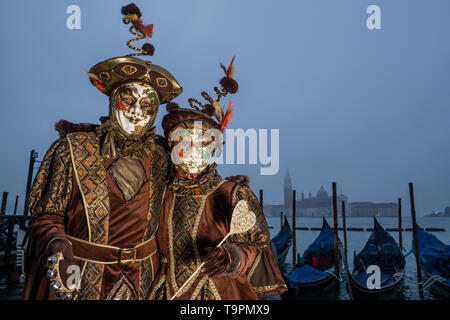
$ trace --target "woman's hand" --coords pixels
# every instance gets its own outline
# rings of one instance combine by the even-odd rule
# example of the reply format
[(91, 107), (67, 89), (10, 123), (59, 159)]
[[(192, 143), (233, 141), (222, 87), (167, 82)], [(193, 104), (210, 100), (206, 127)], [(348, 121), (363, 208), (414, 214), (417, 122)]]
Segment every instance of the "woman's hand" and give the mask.
[(226, 243), (219, 247), (209, 247), (205, 248), (205, 255), (202, 256), (201, 259), (204, 264), (202, 271), (210, 277), (225, 276), (230, 276), (235, 274), (239, 268), (242, 260), (242, 255), (241, 251), (238, 246), (232, 243)]

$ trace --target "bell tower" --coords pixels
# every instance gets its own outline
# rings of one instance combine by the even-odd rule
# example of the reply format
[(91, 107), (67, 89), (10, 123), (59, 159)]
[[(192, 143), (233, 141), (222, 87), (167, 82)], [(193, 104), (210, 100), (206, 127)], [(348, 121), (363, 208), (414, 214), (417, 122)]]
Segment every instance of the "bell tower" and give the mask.
[(288, 208), (292, 207), (292, 196), (293, 194), (292, 189), (293, 191), (292, 185), (292, 181), (290, 176), (289, 171), (287, 171), (284, 180), (284, 205), (287, 209)]

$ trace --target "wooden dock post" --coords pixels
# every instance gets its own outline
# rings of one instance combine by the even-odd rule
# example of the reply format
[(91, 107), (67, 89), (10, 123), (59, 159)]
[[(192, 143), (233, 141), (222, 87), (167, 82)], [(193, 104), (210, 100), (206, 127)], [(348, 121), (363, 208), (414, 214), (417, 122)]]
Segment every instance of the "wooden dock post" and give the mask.
[(17, 194), (16, 196), (14, 210), (14, 216), (16, 216), (17, 212), (18, 201), (19, 197)]
[(293, 264), (295, 267), (296, 261), (296, 190), (293, 190), (292, 209), (292, 216), (293, 244)]
[(3, 192), (1, 206), (0, 210), (0, 214), (5, 215), (6, 213), (7, 200), (8, 196), (8, 192)]
[(413, 183), (410, 182), (409, 185), (410, 198), (411, 208), (411, 212), (413, 228), (413, 232), (414, 246), (415, 254), (417, 269), (417, 277), (419, 289), (419, 294), (421, 299), (423, 300), (424, 298), (423, 285), (422, 278), (422, 274), (420, 258), (420, 254), (418, 246), (417, 227), (416, 219), (415, 204), (414, 198)]
[(399, 245), (401, 250), (403, 250), (402, 232), (402, 209), (401, 198), (398, 198), (398, 222), (399, 240)]

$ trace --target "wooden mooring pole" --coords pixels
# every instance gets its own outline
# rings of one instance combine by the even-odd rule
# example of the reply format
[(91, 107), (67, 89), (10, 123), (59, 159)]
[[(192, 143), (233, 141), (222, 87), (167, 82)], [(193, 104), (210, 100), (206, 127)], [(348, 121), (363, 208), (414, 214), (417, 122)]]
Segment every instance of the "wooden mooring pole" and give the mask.
[(296, 190), (293, 190), (292, 207), (292, 216), (293, 244), (293, 259), (292, 259), (294, 267), (296, 264)]
[(283, 212), (280, 212), (280, 230), (283, 226)]
[(401, 250), (403, 249), (402, 232), (402, 207), (401, 198), (398, 198), (398, 222), (399, 240), (399, 245)]
[(337, 203), (336, 182), (332, 182), (333, 202), (333, 210), (334, 230), (334, 242), (335, 272), (335, 273), (338, 278), (340, 273), (339, 266), (339, 262), (338, 241), (338, 220)]
[(420, 258), (420, 254), (418, 244), (417, 229), (416, 216), (415, 207), (414, 194), (413, 187), (413, 183), (410, 182), (409, 185), (410, 198), (411, 208), (411, 215), (412, 219), (413, 231), (414, 246), (416, 262), (417, 270), (417, 276), (419, 291), (420, 299), (424, 299), (423, 285), (422, 278), (422, 274)]
[(334, 238), (334, 254), (335, 274), (336, 278), (335, 291), (335, 296), (339, 298), (340, 288), (340, 262), (339, 258), (340, 254), (339, 252), (339, 248), (340, 242), (339, 244), (338, 229), (338, 218), (337, 199), (336, 182), (332, 182), (333, 202), (333, 216)]
[(17, 194), (16, 196), (14, 208), (14, 216), (18, 215), (17, 214), (17, 209), (19, 196)]
[(3, 192), (1, 206), (0, 210), (0, 214), (4, 215), (6, 214), (7, 200), (8, 196), (8, 192)]
[(344, 244), (344, 250), (346, 257), (347, 255), (347, 236), (346, 219), (345, 203), (346, 202), (342, 201), (342, 210), (343, 226)]

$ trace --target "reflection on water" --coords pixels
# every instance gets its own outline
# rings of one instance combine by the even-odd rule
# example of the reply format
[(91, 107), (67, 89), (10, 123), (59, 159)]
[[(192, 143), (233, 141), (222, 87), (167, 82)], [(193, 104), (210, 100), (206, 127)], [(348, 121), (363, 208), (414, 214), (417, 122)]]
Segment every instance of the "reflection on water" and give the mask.
[[(415, 258), (413, 254), (406, 256), (406, 271), (407, 277), (404, 282), (400, 299), (415, 300), (419, 299), (418, 286), (415, 280), (417, 276)], [(433, 233), (442, 241), (448, 245), (450, 242), (450, 218), (442, 217), (431, 218), (423, 217), (418, 219), (418, 225), (424, 228), (445, 228), (446, 232), (437, 232)], [(352, 232), (347, 232), (349, 262), (349, 269), (352, 270), (353, 266), (353, 251), (357, 253), (362, 249), (370, 235), (370, 232)], [(21, 299), (24, 279), (20, 278), (18, 283), (11, 284), (7, 284), (7, 280), (4, 275), (0, 281), (0, 300), (14, 300)], [(312, 243), (319, 233), (319, 231), (301, 231), (297, 230), (296, 248), (297, 253), (303, 254), (304, 250)], [(347, 218), (347, 227), (356, 227), (369, 228), (373, 227), (373, 218)], [(296, 222), (298, 227), (321, 227), (322, 223), (322, 218), (309, 218), (297, 217)], [(267, 219), (269, 226), (273, 227), (270, 231), (272, 237), (280, 230), (280, 219), (276, 217), (271, 217)], [(394, 228), (398, 227), (398, 220), (395, 218), (379, 218), (378, 220), (384, 228)], [(403, 245), (407, 254), (412, 248), (412, 232), (403, 232)], [(341, 282), (340, 295), (340, 299), (349, 299), (348, 293), (345, 289), (345, 284)], [(403, 228), (412, 228), (411, 219), (404, 217)], [(425, 299), (434, 299), (438, 298), (425, 289)], [(286, 263), (292, 263), (292, 251), (287, 256)], [(390, 233), (398, 242), (398, 232), (390, 232)], [(338, 235), (343, 242), (343, 235), (341, 230)], [(327, 218), (329, 224), (332, 225), (332, 218)], [(280, 299), (276, 296), (269, 299)], [(340, 220), (340, 226), (342, 226), (342, 221)]]

